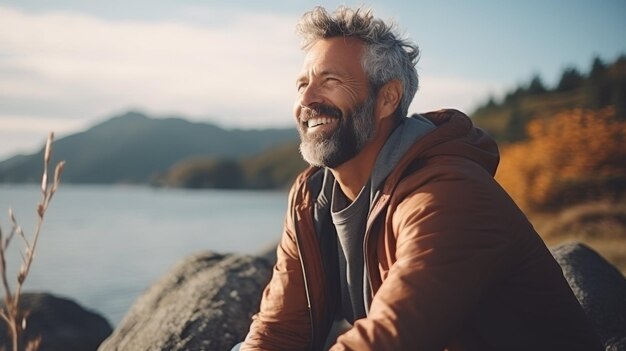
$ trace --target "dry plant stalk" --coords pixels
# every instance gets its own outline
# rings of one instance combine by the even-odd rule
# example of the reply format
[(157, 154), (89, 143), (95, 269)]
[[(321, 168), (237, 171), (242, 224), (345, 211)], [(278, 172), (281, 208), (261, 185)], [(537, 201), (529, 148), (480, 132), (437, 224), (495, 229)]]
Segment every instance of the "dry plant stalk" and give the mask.
[[(26, 328), (28, 312), (18, 310), (22, 288), (31, 268), (45, 214), (52, 198), (59, 186), (65, 162), (61, 161), (55, 166), (54, 179), (50, 184), (48, 174), (51, 152), (51, 145), (55, 134), (50, 133), (46, 143), (44, 154), (44, 168), (41, 185), (42, 200), (37, 204), (36, 212), (38, 216), (32, 240), (29, 240), (16, 219), (12, 209), (9, 209), (9, 215), (12, 226), (11, 232), (5, 239), (0, 227), (0, 276), (4, 290), (4, 306), (0, 311), (0, 318), (7, 324), (12, 342), (12, 351), (19, 351), (22, 334)], [(17, 284), (13, 292), (7, 276), (6, 254), (11, 241), (17, 235), (24, 241), (25, 249), (22, 255), (22, 263), (17, 276)], [(26, 350), (35, 350), (40, 346), (41, 338), (37, 336), (34, 340), (30, 340), (24, 348)]]

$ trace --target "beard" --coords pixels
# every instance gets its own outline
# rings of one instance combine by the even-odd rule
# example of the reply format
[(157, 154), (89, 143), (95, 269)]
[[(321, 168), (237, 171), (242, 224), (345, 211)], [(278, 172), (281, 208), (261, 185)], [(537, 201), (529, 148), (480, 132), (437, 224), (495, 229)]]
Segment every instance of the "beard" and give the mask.
[(305, 123), (298, 123), (298, 130), (301, 138), (300, 151), (304, 160), (313, 166), (335, 168), (357, 155), (369, 141), (373, 139), (375, 132), (374, 110), (376, 98), (374, 94), (369, 94), (365, 101), (354, 108), (353, 112), (346, 117), (337, 107), (321, 104), (316, 104), (310, 107), (303, 107), (298, 120), (301, 121), (304, 114), (308, 117), (325, 116), (338, 118), (338, 126), (330, 132), (307, 133), (308, 128)]

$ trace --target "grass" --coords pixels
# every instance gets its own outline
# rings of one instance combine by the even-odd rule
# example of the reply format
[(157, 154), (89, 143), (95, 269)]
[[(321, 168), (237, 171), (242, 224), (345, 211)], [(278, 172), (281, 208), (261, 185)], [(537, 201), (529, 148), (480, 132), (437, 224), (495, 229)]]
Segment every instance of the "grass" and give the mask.
[(582, 242), (594, 249), (615, 266), (626, 276), (626, 198), (616, 202), (606, 200), (593, 202), (572, 206), (553, 213), (535, 213), (529, 214), (529, 218), (546, 243), (550, 247), (563, 242), (575, 241)]

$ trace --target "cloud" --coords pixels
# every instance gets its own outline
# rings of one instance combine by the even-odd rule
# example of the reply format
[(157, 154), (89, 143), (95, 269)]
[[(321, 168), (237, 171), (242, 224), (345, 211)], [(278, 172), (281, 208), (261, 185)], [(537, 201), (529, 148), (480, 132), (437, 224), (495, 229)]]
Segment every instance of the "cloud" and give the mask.
[(26, 116), (16, 115), (2, 115), (2, 131), (10, 133), (35, 133), (46, 136), (50, 132), (65, 133), (77, 130), (75, 129), (86, 127), (85, 121), (76, 119), (53, 118), (45, 117)]
[[(75, 12), (64, 11), (31, 13), (0, 5), (0, 150), (0, 157), (32, 144), (53, 127), (58, 131), (67, 132), (87, 126), (112, 114), (132, 108), (156, 114), (179, 114), (197, 120), (211, 120), (225, 126), (242, 127), (292, 126), (291, 109), (295, 95), (294, 78), (301, 66), (302, 57), (294, 31), (298, 16), (277, 13), (219, 10), (210, 6), (181, 8), (170, 20), (149, 21), (109, 20)], [(422, 84), (411, 110), (424, 111), (446, 106), (466, 109), (493, 90), (493, 85), (461, 78), (429, 76), (428, 72), (422, 72)]]
[[(242, 14), (217, 27), (202, 27), (173, 22), (107, 21), (79, 13), (59, 12), (40, 14), (30, 14), (6, 7), (0, 7), (0, 75), (0, 97), (6, 100), (33, 100), (42, 105), (68, 104), (63, 114), (70, 118), (100, 117), (104, 114), (130, 106), (141, 107), (152, 110), (235, 119), (239, 125), (259, 125), (277, 123), (288, 117), (291, 110), (293, 78), (299, 66), (299, 54), (293, 28), (297, 19), (270, 15)], [(30, 114), (29, 108), (25, 106), (19, 113)]]
[(22, 153), (24, 154), (33, 153), (39, 150), (45, 142), (47, 136), (50, 132), (54, 132), (57, 138), (70, 134), (78, 130), (86, 128), (89, 124), (89, 120), (70, 118), (57, 118), (48, 116), (44, 117), (6, 114), (4, 113), (0, 115), (0, 161), (1, 161), (17, 153)]

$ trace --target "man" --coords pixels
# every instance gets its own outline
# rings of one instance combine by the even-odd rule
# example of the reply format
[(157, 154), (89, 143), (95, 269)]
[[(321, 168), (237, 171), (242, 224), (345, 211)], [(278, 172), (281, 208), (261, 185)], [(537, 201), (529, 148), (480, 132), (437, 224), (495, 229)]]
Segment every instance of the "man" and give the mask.
[(272, 277), (241, 350), (321, 350), (335, 319), (346, 319), (352, 326), (331, 345), (331, 350), (595, 350), (602, 349), (582, 310), (552, 256), (520, 210), (493, 179), (499, 157), (496, 144), (459, 111), (447, 110), (405, 117), (419, 83), (415, 69), (419, 48), (396, 34), (395, 29), (365, 11), (339, 8), (332, 16), (320, 7), (304, 15), (297, 28), (304, 39), (305, 61), (296, 85), (298, 93), (294, 111), (300, 135), (302, 157), (313, 166), (298, 177), (290, 192), (288, 211)]

